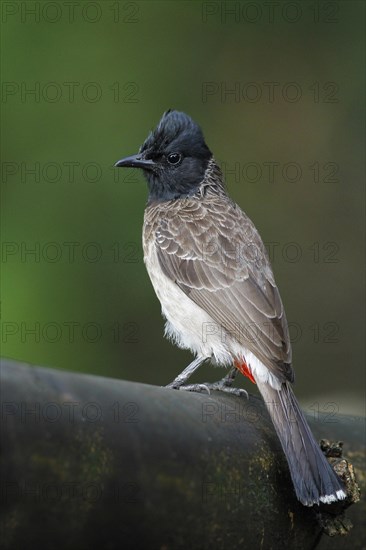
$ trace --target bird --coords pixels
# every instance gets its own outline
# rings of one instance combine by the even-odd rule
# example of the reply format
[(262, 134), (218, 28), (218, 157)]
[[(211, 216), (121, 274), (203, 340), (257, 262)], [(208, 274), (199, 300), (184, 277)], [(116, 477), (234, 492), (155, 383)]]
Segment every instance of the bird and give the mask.
[[(195, 358), (167, 387), (173, 389), (197, 391), (219, 390), (241, 395), (244, 391), (232, 386), (235, 376), (238, 371), (256, 384), (263, 398), (286, 457), (297, 499), (306, 507), (345, 499), (346, 495), (342, 482), (326, 459), (314, 437), (293, 392), (294, 373), (288, 325), (284, 308), (265, 246), (254, 224), (244, 212), (228, 195), (222, 172), (206, 142), (200, 126), (188, 115), (180, 111), (169, 109), (163, 115), (156, 128), (151, 131), (137, 153), (117, 161), (114, 166), (142, 169), (148, 188), (148, 199), (144, 214), (143, 231), (144, 261), (155, 292), (161, 304), (162, 314), (166, 321), (164, 334), (180, 348), (191, 350)], [(206, 361), (228, 368), (229, 373), (216, 383), (188, 384), (188, 378)]]

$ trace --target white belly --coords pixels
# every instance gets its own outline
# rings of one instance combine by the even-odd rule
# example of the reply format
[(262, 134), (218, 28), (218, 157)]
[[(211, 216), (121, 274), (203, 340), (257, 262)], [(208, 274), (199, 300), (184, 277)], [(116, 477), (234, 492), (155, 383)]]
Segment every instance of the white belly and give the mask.
[(274, 388), (279, 388), (279, 382), (255, 355), (234, 339), (200, 307), (193, 302), (182, 290), (163, 273), (158, 260), (154, 243), (150, 243), (145, 250), (144, 261), (156, 294), (160, 301), (163, 315), (166, 319), (165, 330), (165, 335), (171, 339), (175, 344), (184, 349), (188, 349), (198, 356), (205, 357), (212, 357), (218, 365), (231, 366), (234, 358), (242, 358), (251, 369), (254, 376), (265, 382), (269, 382)]
[(160, 301), (163, 315), (166, 319), (165, 334), (181, 348), (189, 349), (195, 354), (206, 357), (214, 357), (217, 363), (225, 365), (232, 364), (232, 356), (225, 341), (225, 333), (203, 309), (198, 306), (173, 282), (164, 274), (159, 264), (155, 249), (155, 245), (151, 244), (148, 248), (147, 253), (144, 258), (147, 269), (156, 294)]

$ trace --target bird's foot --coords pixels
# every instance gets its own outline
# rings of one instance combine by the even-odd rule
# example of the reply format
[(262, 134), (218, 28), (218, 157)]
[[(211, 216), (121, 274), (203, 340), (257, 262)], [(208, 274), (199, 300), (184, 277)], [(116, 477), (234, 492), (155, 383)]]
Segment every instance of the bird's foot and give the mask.
[(173, 382), (164, 387), (171, 389), (182, 390), (196, 392), (203, 393), (201, 392), (206, 392), (210, 395), (210, 390), (206, 384), (183, 384), (179, 385), (173, 381)]
[(228, 393), (236, 396), (241, 397), (245, 395), (247, 399), (249, 399), (249, 395), (247, 391), (243, 389), (239, 388), (231, 387), (232, 381), (226, 377), (221, 380), (213, 383), (205, 383), (204, 386), (210, 390), (214, 390)]
[(221, 380), (213, 383), (209, 382), (202, 384), (180, 384), (175, 381), (165, 386), (167, 388), (201, 393), (206, 392), (210, 395), (211, 391), (220, 391), (224, 392), (229, 393), (236, 396), (241, 397), (245, 395), (248, 400), (249, 398), (248, 392), (244, 389), (231, 387), (232, 379), (227, 376)]

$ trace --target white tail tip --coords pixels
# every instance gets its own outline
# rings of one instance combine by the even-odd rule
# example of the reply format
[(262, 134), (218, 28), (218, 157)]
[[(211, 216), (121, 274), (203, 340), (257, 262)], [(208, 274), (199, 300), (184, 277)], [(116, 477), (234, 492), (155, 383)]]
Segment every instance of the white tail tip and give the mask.
[(343, 490), (339, 490), (334, 494), (333, 494), (322, 496), (320, 497), (320, 501), (324, 503), (329, 504), (338, 500), (342, 500), (346, 498), (347, 495), (346, 494)]

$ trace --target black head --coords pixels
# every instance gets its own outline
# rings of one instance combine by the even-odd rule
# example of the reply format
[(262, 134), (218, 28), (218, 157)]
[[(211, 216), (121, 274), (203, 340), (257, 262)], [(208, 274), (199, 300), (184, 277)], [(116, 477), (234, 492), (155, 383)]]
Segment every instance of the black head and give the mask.
[(147, 179), (149, 190), (149, 199), (162, 201), (174, 199), (194, 194), (197, 190), (204, 177), (205, 172), (212, 154), (205, 142), (201, 129), (189, 116), (182, 112), (169, 110), (165, 112), (157, 127), (148, 137), (141, 147), (138, 154), (118, 161), (114, 166), (121, 167), (131, 167), (142, 168)]

